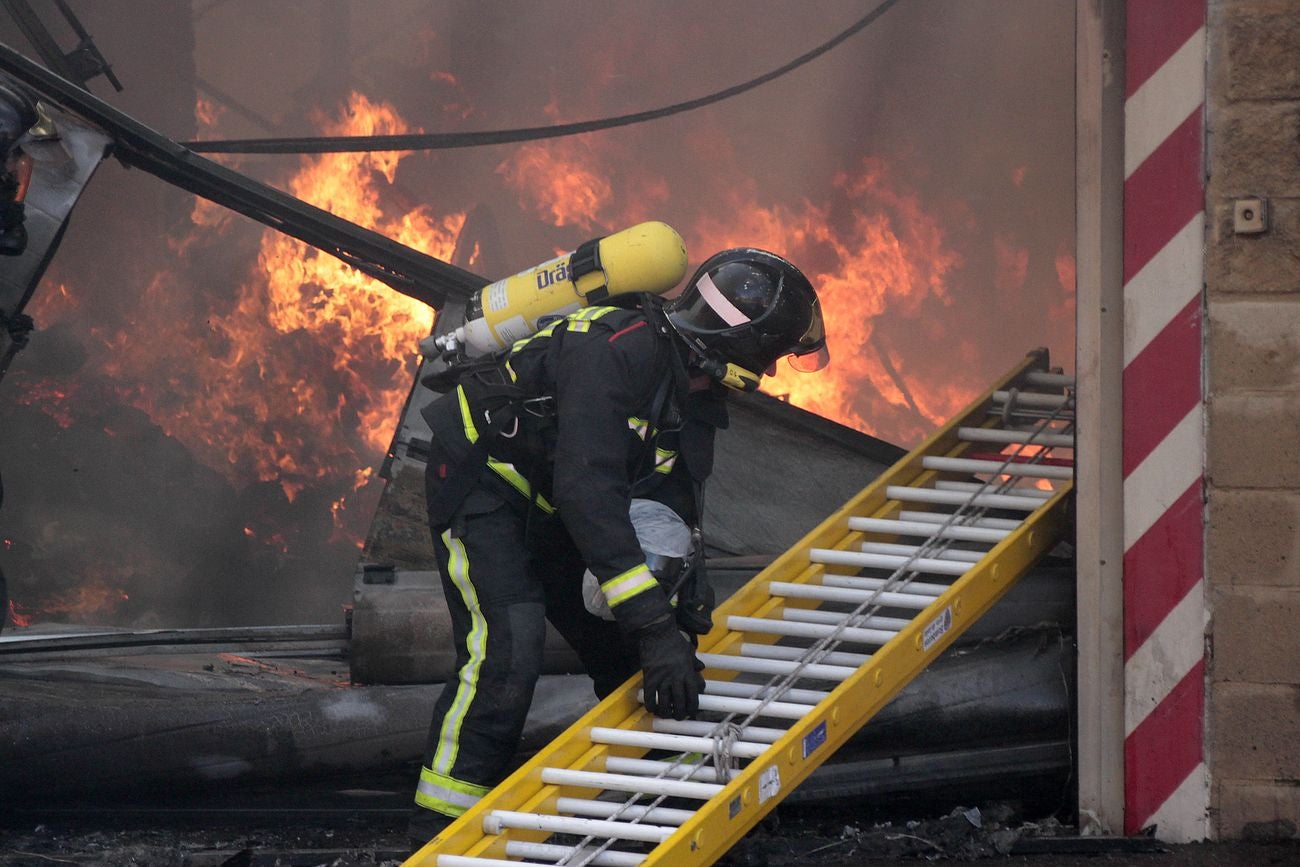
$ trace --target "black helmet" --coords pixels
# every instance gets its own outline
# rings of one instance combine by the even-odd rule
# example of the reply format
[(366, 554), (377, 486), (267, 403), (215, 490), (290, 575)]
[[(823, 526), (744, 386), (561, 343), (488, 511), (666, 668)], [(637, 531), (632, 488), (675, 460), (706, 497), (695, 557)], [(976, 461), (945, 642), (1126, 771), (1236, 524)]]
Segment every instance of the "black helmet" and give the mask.
[(701, 265), (679, 297), (670, 302), (666, 311), (669, 322), (694, 350), (709, 361), (733, 364), (756, 376), (764, 373), (782, 356), (792, 355), (792, 365), (801, 370), (818, 370), (829, 361), (819, 300), (810, 282), (795, 266), (780, 256), (756, 248), (738, 248), (718, 252)]

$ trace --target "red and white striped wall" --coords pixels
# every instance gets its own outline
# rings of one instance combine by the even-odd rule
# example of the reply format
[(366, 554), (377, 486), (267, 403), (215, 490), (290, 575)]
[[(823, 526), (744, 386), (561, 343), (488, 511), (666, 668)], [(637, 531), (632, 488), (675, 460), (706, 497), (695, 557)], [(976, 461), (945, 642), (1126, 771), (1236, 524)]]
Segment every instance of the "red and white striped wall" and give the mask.
[(1125, 713), (1125, 832), (1131, 834), (1155, 824), (1158, 838), (1176, 843), (1208, 837), (1209, 780), (1204, 751), (1206, 689), (1204, 559), (1203, 263), (1205, 222), (1204, 129), (1207, 0), (1127, 0), (1124, 219), (1124, 351), (1123, 398)]

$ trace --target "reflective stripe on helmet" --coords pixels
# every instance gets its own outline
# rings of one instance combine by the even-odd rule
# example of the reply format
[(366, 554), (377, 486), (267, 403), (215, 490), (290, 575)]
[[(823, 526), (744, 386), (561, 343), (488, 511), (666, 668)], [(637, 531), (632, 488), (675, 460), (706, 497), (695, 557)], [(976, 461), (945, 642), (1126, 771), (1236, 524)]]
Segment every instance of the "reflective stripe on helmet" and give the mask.
[(705, 272), (696, 283), (702, 297), (720, 318), (730, 326), (742, 325), (751, 321), (750, 317), (740, 310), (727, 298), (723, 294), (714, 283), (710, 274)]
[(623, 602), (645, 591), (660, 586), (647, 566), (643, 563), (613, 578), (601, 583), (601, 589), (611, 609)]

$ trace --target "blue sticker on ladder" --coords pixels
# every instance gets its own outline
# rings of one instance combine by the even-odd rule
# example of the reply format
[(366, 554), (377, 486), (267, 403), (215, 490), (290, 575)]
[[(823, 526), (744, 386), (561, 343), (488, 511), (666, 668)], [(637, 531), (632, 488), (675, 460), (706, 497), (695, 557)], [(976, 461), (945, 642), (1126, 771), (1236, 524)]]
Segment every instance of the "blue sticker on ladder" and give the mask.
[(827, 733), (827, 725), (825, 720), (816, 726), (813, 731), (803, 737), (803, 757), (806, 758), (816, 749), (826, 741)]

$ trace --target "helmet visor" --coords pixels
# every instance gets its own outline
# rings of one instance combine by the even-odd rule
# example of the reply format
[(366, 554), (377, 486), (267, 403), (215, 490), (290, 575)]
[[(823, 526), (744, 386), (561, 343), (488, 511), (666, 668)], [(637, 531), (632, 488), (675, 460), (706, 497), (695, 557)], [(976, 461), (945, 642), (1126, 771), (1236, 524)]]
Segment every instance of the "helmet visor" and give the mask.
[(825, 368), (830, 363), (830, 356), (826, 341), (824, 322), (819, 299), (814, 297), (812, 308), (812, 316), (808, 328), (798, 341), (798, 347), (789, 358), (790, 366), (799, 372), (814, 372)]

